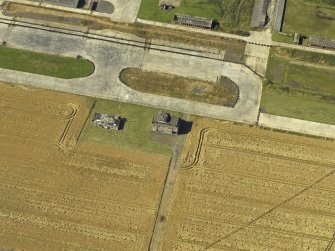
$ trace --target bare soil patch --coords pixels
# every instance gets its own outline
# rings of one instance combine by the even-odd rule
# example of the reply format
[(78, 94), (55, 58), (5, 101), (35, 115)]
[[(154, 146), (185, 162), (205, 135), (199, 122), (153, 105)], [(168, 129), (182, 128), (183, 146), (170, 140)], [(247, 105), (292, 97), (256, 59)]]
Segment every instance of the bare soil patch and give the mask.
[(3, 98), (0, 103), (0, 178), (0, 247), (9, 250), (75, 250), (90, 249), (127, 251), (132, 250), (147, 250), (169, 161), (169, 156), (128, 149), (124, 149), (78, 141), (81, 132), (91, 110), (93, 103), (91, 98), (15, 85), (0, 84), (0, 92)]

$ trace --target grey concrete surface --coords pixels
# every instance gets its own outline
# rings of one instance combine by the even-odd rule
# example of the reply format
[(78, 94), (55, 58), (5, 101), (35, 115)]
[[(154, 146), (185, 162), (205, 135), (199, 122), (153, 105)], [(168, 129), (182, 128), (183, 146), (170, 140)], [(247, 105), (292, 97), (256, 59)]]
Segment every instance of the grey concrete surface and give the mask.
[(322, 137), (331, 138), (335, 139), (335, 126), (331, 125), (302, 120), (273, 115), (262, 113), (260, 113), (259, 120), (258, 124), (261, 126), (289, 131), (305, 134), (314, 135)]
[[(26, 28), (15, 26), (11, 32), (7, 42), (8, 46), (67, 56), (75, 56), (80, 55), (93, 61), (96, 67), (94, 74), (86, 78), (67, 80), (2, 69), (0, 71), (0, 79), (6, 81), (73, 93), (99, 97), (167, 109), (180, 111), (186, 113), (248, 123), (256, 123), (262, 87), (261, 79), (246, 67), (238, 64), (228, 63), (215, 59), (180, 54), (180, 48), (175, 52), (170, 48), (170, 52), (155, 51), (111, 42), (79, 37), (68, 34), (60, 34), (56, 32)], [(128, 67), (142, 67), (147, 70), (153, 70), (214, 81), (222, 75), (229, 77), (240, 86), (240, 99), (235, 108), (230, 108), (189, 101), (137, 92), (122, 84), (119, 79), (119, 74), (121, 70)], [(3, 23), (0, 29), (3, 29)]]
[(126, 22), (131, 23), (135, 22), (139, 9), (141, 2), (141, 0), (104, 0), (113, 4), (114, 8), (114, 12), (109, 16), (111, 20), (119, 22)]

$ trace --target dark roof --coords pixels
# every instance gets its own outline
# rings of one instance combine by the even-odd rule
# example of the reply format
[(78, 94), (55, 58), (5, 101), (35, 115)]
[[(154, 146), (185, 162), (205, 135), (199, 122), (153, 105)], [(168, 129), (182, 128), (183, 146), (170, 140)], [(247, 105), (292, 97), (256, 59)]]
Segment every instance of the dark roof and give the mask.
[(276, 8), (275, 15), (275, 20), (273, 26), (273, 30), (277, 32), (280, 32), (282, 30), (282, 26), (283, 22), (285, 8), (286, 4), (286, 0), (278, 0), (278, 4)]
[(213, 20), (211, 20), (204, 18), (195, 16), (191, 16), (182, 14), (175, 14), (173, 20), (176, 23), (197, 27), (208, 28), (212, 28), (213, 22)]
[(251, 27), (254, 28), (261, 28), (265, 26), (266, 19), (267, 15), (267, 9), (269, 4), (269, 0), (255, 0), (253, 12), (251, 22)]
[(77, 8), (79, 1), (80, 0), (42, 0), (43, 3), (51, 4), (56, 5), (62, 6), (66, 7)]
[(310, 36), (309, 41), (311, 45), (311, 46), (315, 46), (324, 48), (335, 49), (335, 40), (331, 39), (324, 38), (318, 37)]

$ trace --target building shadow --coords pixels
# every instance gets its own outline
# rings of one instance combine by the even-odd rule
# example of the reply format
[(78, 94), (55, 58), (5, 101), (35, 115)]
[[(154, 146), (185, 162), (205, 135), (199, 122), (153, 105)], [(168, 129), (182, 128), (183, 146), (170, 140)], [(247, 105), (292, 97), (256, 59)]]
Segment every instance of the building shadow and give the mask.
[(193, 123), (192, 121), (188, 121), (181, 119), (180, 118), (180, 123), (179, 130), (178, 134), (181, 135), (189, 133), (191, 131)]
[(119, 125), (119, 129), (117, 130), (123, 130), (126, 122), (127, 120), (127, 118), (121, 118), (120, 124)]

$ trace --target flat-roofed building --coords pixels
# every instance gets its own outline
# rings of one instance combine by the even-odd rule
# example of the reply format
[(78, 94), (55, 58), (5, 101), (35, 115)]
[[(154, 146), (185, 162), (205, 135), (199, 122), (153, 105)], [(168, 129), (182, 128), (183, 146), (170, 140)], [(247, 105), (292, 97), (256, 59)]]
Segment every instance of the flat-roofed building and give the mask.
[(255, 0), (253, 12), (251, 22), (251, 27), (254, 28), (261, 28), (265, 26), (267, 17), (267, 11), (269, 3), (269, 0)]
[(208, 19), (200, 17), (195, 16), (191, 16), (182, 14), (175, 14), (173, 18), (173, 21), (178, 24), (196, 27), (208, 29), (212, 29), (213, 27), (213, 20)]
[(286, 0), (278, 0), (278, 3), (275, 10), (275, 19), (273, 25), (273, 30), (276, 32), (280, 32), (282, 29), (283, 22), (285, 9), (286, 5)]
[(77, 8), (80, 0), (42, 0), (42, 3), (50, 4), (55, 5), (66, 7), (73, 8)]
[(309, 44), (312, 46), (324, 48), (331, 49), (335, 49), (335, 40), (331, 39), (318, 37), (312, 36), (310, 36), (309, 39)]

